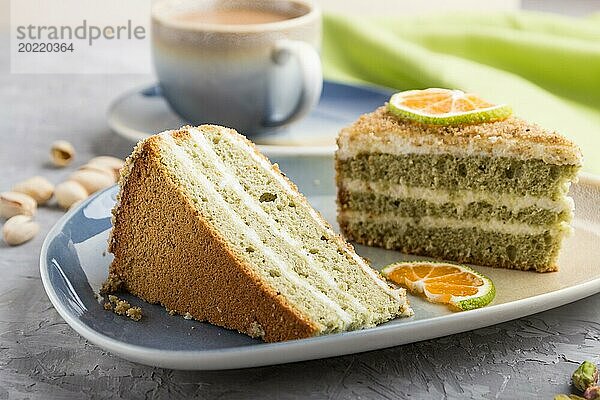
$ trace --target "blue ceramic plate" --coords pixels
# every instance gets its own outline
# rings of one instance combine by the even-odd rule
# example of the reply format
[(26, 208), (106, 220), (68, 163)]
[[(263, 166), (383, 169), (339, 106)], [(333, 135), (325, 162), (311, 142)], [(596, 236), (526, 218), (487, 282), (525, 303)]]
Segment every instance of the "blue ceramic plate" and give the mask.
[[(567, 240), (560, 259), (561, 272), (543, 274), (476, 267), (495, 281), (498, 295), (490, 307), (452, 314), (445, 306), (431, 304), (411, 296), (415, 317), (395, 320), (372, 329), (272, 344), (266, 344), (233, 331), (167, 314), (163, 307), (148, 304), (132, 296), (124, 296), (133, 304), (143, 307), (144, 318), (137, 322), (104, 310), (96, 295), (101, 284), (106, 277), (111, 255), (107, 253), (107, 238), (111, 226), (110, 213), (118, 188), (113, 187), (97, 194), (66, 214), (50, 231), (43, 245), (40, 262), (42, 280), (50, 300), (67, 323), (88, 340), (107, 350), (124, 358), (145, 364), (178, 369), (226, 369), (268, 365), (334, 356), (383, 348), (475, 329), (531, 314), (571, 302), (600, 291), (600, 213), (600, 178), (585, 176), (571, 189), (577, 206), (574, 235)], [(331, 222), (335, 222), (335, 206), (332, 168), (328, 159), (316, 164), (313, 158), (288, 158), (277, 159), (283, 169), (301, 188), (315, 207)], [(370, 259), (376, 268), (407, 257), (394, 251), (357, 246), (358, 253)]]
[[(377, 108), (389, 99), (391, 91), (387, 89), (355, 86), (325, 81), (320, 102), (308, 116), (284, 129), (264, 136), (252, 137), (253, 141), (258, 144), (262, 152), (270, 156), (295, 155), (332, 155), (335, 149), (335, 139), (340, 128), (354, 121), (359, 115)], [(142, 139), (152, 134), (182, 126), (188, 123), (172, 111), (162, 96), (159, 87), (155, 85), (149, 86), (126, 93), (114, 100), (109, 108), (107, 116), (108, 124), (117, 134), (135, 141)]]

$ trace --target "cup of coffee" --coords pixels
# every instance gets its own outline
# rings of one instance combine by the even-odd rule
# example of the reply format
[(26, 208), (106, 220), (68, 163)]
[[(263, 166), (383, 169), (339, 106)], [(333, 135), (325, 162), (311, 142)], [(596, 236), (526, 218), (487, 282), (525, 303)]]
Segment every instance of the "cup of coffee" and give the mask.
[(165, 0), (154, 4), (152, 11), (152, 47), (154, 64), (164, 96), (174, 111), (193, 124), (213, 123), (234, 128), (247, 135), (267, 132), (286, 125), (306, 115), (318, 102), (322, 86), (322, 70), (318, 52), (321, 38), (321, 15), (317, 7), (308, 0)]

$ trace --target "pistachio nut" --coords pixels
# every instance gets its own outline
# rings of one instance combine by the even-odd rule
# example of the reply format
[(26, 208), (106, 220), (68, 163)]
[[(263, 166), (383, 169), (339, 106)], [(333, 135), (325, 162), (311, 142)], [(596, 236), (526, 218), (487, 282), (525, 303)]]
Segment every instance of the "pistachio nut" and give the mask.
[(118, 158), (110, 156), (99, 156), (91, 159), (87, 164), (109, 169), (112, 171), (115, 177), (115, 181), (119, 179), (120, 174), (120, 170), (124, 167), (124, 161)]
[(20, 182), (13, 186), (12, 191), (26, 194), (32, 197), (37, 203), (39, 205), (45, 204), (52, 196), (54, 191), (54, 185), (45, 178), (40, 176), (36, 176)]
[(72, 180), (68, 180), (57, 185), (55, 189), (55, 195), (58, 203), (60, 207), (64, 209), (68, 209), (75, 203), (88, 197), (89, 195), (86, 189), (79, 183)]
[(110, 178), (112, 182), (116, 182), (117, 179), (114, 172), (111, 168), (102, 165), (96, 164), (89, 164), (89, 163), (82, 166), (77, 170), (80, 171), (91, 171), (99, 173), (106, 175)]
[(38, 233), (40, 228), (38, 224), (32, 220), (32, 217), (27, 215), (16, 215), (7, 220), (2, 228), (2, 233), (4, 241), (11, 246), (19, 245), (32, 239)]
[(598, 371), (597, 366), (593, 363), (588, 361), (584, 361), (575, 371), (572, 376), (572, 382), (575, 387), (583, 393), (587, 388), (591, 386), (595, 386), (598, 381)]
[(53, 164), (58, 167), (63, 167), (69, 165), (73, 160), (75, 156), (75, 150), (71, 143), (64, 140), (60, 140), (53, 143), (51, 149), (51, 160)]
[(108, 172), (102, 171), (95, 169), (84, 169), (76, 171), (70, 175), (69, 180), (77, 182), (84, 187), (86, 191), (90, 194), (94, 193), (99, 190), (103, 189), (110, 186), (114, 184), (114, 176)]
[(26, 194), (18, 192), (4, 192), (0, 194), (0, 216), (4, 218), (10, 218), (16, 215), (27, 215), (31, 216), (35, 215), (37, 208), (37, 204), (34, 198)]

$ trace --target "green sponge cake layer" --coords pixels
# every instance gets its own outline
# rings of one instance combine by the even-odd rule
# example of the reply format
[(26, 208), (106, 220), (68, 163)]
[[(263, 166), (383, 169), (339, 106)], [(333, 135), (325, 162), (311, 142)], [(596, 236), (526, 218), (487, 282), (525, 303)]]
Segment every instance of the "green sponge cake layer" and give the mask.
[(564, 195), (568, 188), (565, 184), (574, 179), (578, 168), (572, 165), (550, 165), (540, 160), (518, 160), (505, 157), (495, 158), (484, 156), (471, 156), (463, 157), (447, 154), (404, 154), (400, 155), (372, 153), (370, 154), (361, 154), (346, 160), (339, 160), (338, 169), (341, 178), (380, 181), (423, 187), (461, 190), (465, 189), (536, 196), (547, 196), (554, 199)]
[(525, 270), (533, 270), (543, 272), (555, 270), (554, 263), (557, 256), (562, 235), (545, 232), (533, 234), (513, 234), (491, 230), (483, 231), (475, 227), (465, 228), (437, 227), (422, 226), (418, 220), (404, 220), (392, 219), (372, 221), (368, 218), (342, 218), (342, 230), (347, 233), (348, 239), (367, 245), (399, 250), (405, 253), (429, 256), (462, 262)]
[(339, 134), (336, 164), (338, 195), (338, 219), (343, 233), (351, 240), (364, 244), (462, 262), (525, 270), (552, 271), (557, 269), (557, 259), (563, 238), (569, 233), (574, 204), (567, 193), (581, 166), (581, 155), (578, 148), (562, 136), (516, 118), (481, 124), (457, 126), (431, 126), (399, 119), (382, 108), (364, 116)]

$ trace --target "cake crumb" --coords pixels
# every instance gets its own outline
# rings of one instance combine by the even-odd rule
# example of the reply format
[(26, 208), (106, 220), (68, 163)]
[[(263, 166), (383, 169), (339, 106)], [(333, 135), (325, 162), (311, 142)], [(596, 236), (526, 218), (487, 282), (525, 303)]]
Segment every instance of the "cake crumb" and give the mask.
[(167, 312), (170, 316), (173, 316), (177, 314), (178, 313), (174, 310), (170, 310), (172, 309), (165, 308)]
[(186, 312), (183, 316), (184, 319), (189, 320), (193, 319), (193, 316), (188, 312)]
[(126, 316), (135, 321), (141, 320), (143, 313), (141, 308), (136, 306), (132, 306), (128, 301), (120, 299), (114, 295), (108, 295), (108, 301), (103, 304), (104, 310), (112, 310), (115, 314), (120, 315)]
[(125, 315), (127, 312), (131, 307), (131, 306), (127, 301), (123, 300), (118, 300), (114, 308), (114, 312), (119, 315)]
[(107, 279), (102, 285), (100, 289), (100, 294), (109, 294), (118, 292), (123, 289), (124, 283), (121, 279), (114, 274), (109, 274)]
[(139, 307), (132, 307), (128, 309), (126, 313), (129, 318), (135, 321), (139, 321), (142, 317), (142, 309)]
[(250, 324), (250, 328), (248, 332), (249, 335), (254, 338), (262, 338), (265, 336), (265, 332), (262, 326), (262, 325), (255, 321), (254, 321)]

